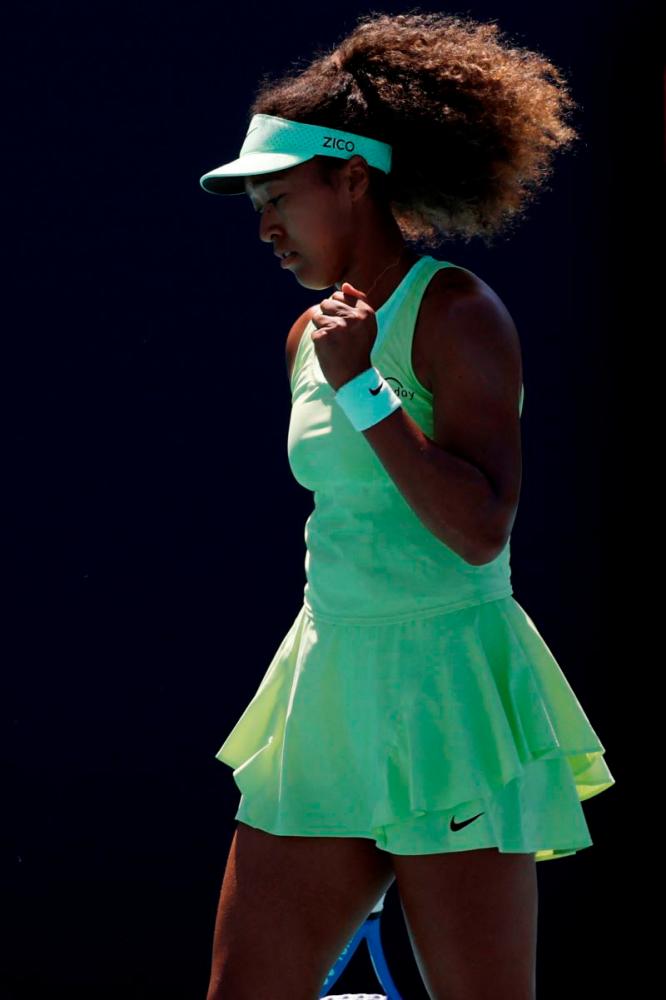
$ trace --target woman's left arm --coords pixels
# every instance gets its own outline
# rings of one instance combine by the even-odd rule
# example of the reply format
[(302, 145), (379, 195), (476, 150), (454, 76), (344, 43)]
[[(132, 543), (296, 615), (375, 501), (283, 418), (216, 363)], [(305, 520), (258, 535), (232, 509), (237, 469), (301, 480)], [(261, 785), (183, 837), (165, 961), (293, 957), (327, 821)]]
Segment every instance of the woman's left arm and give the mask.
[(508, 310), (493, 292), (476, 288), (427, 311), (424, 321), (430, 324), (425, 334), (430, 356), (429, 376), (432, 383), (434, 433), (430, 439), (402, 407), (362, 432), (412, 509), (432, 533), (469, 563), (479, 566), (496, 558), (509, 538), (518, 508), (522, 474), (521, 435), (518, 401), (523, 377), (518, 334)]

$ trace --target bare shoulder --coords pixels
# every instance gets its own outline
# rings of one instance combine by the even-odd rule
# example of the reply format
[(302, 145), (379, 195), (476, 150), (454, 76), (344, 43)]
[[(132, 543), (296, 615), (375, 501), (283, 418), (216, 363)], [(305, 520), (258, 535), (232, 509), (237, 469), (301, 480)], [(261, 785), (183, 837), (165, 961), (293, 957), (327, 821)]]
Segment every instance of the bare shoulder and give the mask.
[(423, 296), (415, 338), (418, 336), (418, 352), (424, 384), (432, 391), (433, 377), (449, 353), (464, 348), (469, 359), (489, 352), (502, 357), (507, 378), (509, 392), (513, 392), (515, 383), (520, 387), (523, 378), (520, 338), (511, 314), (499, 295), (482, 279), (464, 267), (441, 268), (434, 274)]
[(314, 312), (319, 307), (315, 304), (307, 309), (299, 316), (290, 329), (286, 341), (286, 363), (288, 379), (291, 381), (294, 362), (301, 338)]

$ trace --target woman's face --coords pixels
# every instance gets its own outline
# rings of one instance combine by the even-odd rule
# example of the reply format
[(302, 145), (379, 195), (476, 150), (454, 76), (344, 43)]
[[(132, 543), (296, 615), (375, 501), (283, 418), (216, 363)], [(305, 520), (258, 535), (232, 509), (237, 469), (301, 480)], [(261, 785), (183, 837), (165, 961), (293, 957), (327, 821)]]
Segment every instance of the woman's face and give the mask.
[[(275, 251), (294, 250), (298, 254), (285, 264), (284, 269), (293, 271), (302, 286), (312, 289), (323, 289), (334, 285), (348, 265), (354, 241), (354, 202), (343, 181), (344, 172), (337, 175), (338, 184), (331, 188), (321, 178), (317, 163), (310, 160), (291, 168), (272, 174), (245, 178), (245, 188), (254, 209), (259, 215), (259, 239), (273, 245)], [(280, 258), (276, 258), (276, 267), (280, 267)]]

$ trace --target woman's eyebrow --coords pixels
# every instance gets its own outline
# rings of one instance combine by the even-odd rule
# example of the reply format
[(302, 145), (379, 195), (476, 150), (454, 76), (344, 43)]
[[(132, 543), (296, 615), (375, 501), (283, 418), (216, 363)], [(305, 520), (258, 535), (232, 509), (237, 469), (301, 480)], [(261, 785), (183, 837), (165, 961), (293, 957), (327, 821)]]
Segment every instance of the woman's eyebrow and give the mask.
[[(254, 207), (257, 203), (258, 205), (259, 201), (255, 202), (254, 197), (253, 199), (252, 193), (246, 191), (247, 196), (248, 194), (249, 199), (253, 206)], [(269, 186), (271, 182), (266, 182), (265, 185), (267, 187)], [(263, 184), (262, 187), (264, 186)]]

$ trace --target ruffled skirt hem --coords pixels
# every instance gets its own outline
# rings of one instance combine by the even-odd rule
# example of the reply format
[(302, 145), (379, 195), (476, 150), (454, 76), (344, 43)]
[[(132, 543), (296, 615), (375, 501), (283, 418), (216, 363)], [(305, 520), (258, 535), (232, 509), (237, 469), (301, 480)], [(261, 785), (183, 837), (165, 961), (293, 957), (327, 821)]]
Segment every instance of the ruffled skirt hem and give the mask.
[(565, 856), (593, 844), (580, 803), (611, 787), (615, 781), (603, 757), (605, 750), (554, 656), (525, 611), (512, 595), (457, 611), (407, 622), (360, 626), (317, 622), (303, 605), (275, 653), (257, 691), (215, 757), (231, 767), (242, 796), (236, 819), (271, 833), (290, 836), (352, 836), (373, 839), (379, 848), (398, 854), (422, 854), (495, 846), (504, 851), (533, 852), (538, 861)]

